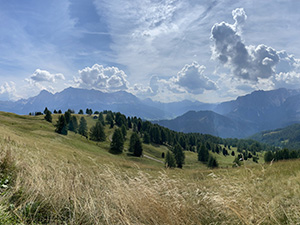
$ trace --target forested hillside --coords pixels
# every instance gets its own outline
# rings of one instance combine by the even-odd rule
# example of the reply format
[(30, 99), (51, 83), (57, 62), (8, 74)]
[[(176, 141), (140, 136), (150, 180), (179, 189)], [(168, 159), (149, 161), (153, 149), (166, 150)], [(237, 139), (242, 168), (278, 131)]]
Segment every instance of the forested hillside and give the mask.
[(300, 149), (300, 124), (294, 124), (284, 128), (268, 131), (261, 132), (249, 137), (260, 142), (276, 146), (283, 148), (298, 149)]

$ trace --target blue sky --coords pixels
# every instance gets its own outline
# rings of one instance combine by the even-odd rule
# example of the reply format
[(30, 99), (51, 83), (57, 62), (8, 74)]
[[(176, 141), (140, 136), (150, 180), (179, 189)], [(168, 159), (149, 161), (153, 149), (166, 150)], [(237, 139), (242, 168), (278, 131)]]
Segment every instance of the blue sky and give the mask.
[(9, 0), (0, 0), (0, 100), (15, 100), (37, 95), (43, 88), (54, 93), (70, 86), (111, 92), (121, 90), (130, 92), (141, 98), (149, 98), (166, 102), (187, 99), (208, 102), (218, 102), (232, 99), (259, 89), (268, 90), (282, 87), (289, 88), (300, 88), (300, 26), (299, 1), (241, 1), (221, 0), (217, 1), (171, 0), (46, 0)]

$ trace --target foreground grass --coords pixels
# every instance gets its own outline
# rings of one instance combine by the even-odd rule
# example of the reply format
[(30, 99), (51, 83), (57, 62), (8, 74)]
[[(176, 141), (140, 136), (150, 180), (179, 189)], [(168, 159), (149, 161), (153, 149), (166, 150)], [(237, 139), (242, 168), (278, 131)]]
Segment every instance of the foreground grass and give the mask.
[[(111, 155), (108, 151), (109, 146), (108, 142), (98, 144), (71, 133), (67, 136), (62, 136), (54, 133), (52, 125), (45, 122), (40, 118), (32, 117), (19, 118), (11, 114), (0, 114), (0, 152), (1, 192), (0, 223), (4, 224), (17, 222), (28, 224), (34, 223), (73, 224), (296, 224), (300, 223), (300, 161), (279, 162), (272, 165), (257, 165), (250, 163), (238, 168), (226, 168), (215, 170), (209, 170), (200, 163), (198, 168), (194, 158), (194, 153), (187, 153), (187, 161), (185, 169), (166, 170), (159, 163), (143, 158), (134, 158), (123, 155)], [(158, 158), (165, 149), (150, 145), (146, 147), (147, 153)], [(7, 178), (8, 182), (3, 183)]]

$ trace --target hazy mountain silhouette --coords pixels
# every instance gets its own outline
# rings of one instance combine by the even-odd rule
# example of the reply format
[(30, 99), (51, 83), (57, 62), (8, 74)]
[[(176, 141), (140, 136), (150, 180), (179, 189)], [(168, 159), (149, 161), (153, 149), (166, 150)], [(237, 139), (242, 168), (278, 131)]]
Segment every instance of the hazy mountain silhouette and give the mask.
[[(198, 101), (193, 102), (188, 100), (178, 102), (164, 103), (153, 101), (150, 99), (141, 100), (132, 94), (124, 91), (120, 91), (112, 93), (106, 93), (96, 90), (91, 90), (75, 88), (70, 87), (60, 92), (53, 94), (47, 91), (41, 91), (39, 95), (26, 99), (22, 99), (16, 102), (8, 101), (4, 101), (0, 102), (0, 110), (10, 112), (21, 114), (27, 114), (30, 112), (43, 111), (46, 106), (51, 111), (60, 109), (64, 111), (68, 109), (74, 109), (76, 113), (80, 109), (91, 108), (98, 111), (107, 110), (118, 111), (128, 116), (135, 116), (151, 120), (157, 120), (159, 124), (178, 131), (207, 133), (224, 137), (245, 137), (260, 131), (274, 129), (300, 122), (300, 90), (279, 89), (270, 91), (255, 91), (250, 94), (239, 97), (235, 100), (221, 103), (217, 105), (213, 104), (202, 103)], [(204, 112), (193, 112), (185, 113), (192, 110), (195, 111), (206, 111)], [(168, 121), (165, 119), (173, 119)]]
[(212, 111), (199, 111), (197, 112), (193, 111), (189, 111), (183, 115), (171, 120), (164, 120), (156, 121), (158, 124), (179, 132), (189, 133), (189, 132), (210, 134), (216, 136), (227, 138), (232, 137), (244, 137), (253, 134), (254, 130), (249, 129), (245, 129), (245, 127), (253, 127), (253, 125), (245, 122), (239, 122), (231, 119), (227, 117), (216, 113)]

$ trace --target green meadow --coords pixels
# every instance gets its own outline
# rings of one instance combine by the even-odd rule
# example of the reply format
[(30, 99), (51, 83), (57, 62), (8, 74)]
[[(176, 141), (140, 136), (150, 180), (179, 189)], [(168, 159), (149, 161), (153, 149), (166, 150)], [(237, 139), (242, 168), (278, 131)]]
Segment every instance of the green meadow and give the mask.
[[(259, 153), (259, 163), (255, 163), (251, 160), (247, 160), (239, 167), (232, 168), (234, 157), (230, 152), (236, 148), (227, 149), (230, 156), (213, 153), (219, 164), (219, 168), (211, 169), (197, 160), (197, 153), (185, 150), (185, 163), (182, 169), (168, 169), (164, 166), (162, 154), (168, 152), (168, 147), (163, 145), (143, 144), (144, 157), (135, 157), (128, 154), (129, 142), (132, 131), (128, 129), (123, 153), (116, 155), (109, 152), (112, 135), (116, 126), (112, 129), (105, 125), (106, 140), (102, 142), (95, 142), (71, 131), (65, 136), (54, 132), (58, 115), (53, 115), (53, 123), (46, 122), (43, 116), (24, 116), (8, 113), (0, 112), (0, 189), (1, 193), (0, 202), (0, 224), (179, 224), (300, 224), (300, 160), (282, 161), (265, 165), (263, 158), (263, 153)], [(97, 122), (91, 116), (83, 115), (86, 118), (89, 128)], [(78, 120), (82, 115), (77, 115)]]

